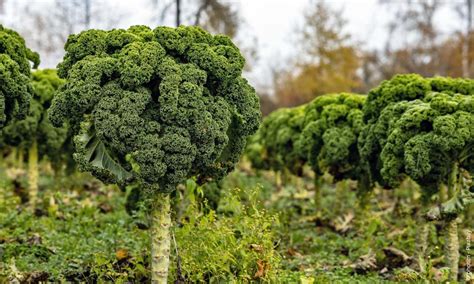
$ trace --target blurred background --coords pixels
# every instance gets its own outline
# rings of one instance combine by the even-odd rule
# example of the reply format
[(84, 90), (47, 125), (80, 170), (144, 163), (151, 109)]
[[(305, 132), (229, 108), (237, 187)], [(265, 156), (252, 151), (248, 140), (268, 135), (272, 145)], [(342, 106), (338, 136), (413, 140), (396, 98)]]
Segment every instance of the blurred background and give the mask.
[(41, 54), (42, 68), (54, 68), (63, 56), (63, 47), (68, 35), (92, 28), (104, 29), (121, 28), (139, 24), (153, 27), (159, 25), (198, 25), (214, 33), (223, 33), (233, 38), (244, 54), (247, 60), (246, 76), (255, 87), (261, 97), (262, 111), (266, 114), (278, 107), (299, 105), (325, 93), (348, 91), (364, 93), (384, 79), (398, 73), (418, 73), (424, 76), (474, 77), (473, 0), (349, 0), (345, 1), (287, 0), (143, 0), (126, 1), (106, 0), (0, 0), (0, 23), (20, 32), (30, 47)]

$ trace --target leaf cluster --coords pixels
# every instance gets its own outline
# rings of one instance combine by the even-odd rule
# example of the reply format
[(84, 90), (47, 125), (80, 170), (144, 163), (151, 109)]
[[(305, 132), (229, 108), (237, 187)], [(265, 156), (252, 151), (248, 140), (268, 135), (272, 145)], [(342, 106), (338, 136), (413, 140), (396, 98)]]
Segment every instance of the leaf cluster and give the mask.
[(221, 178), (234, 168), (244, 148), (247, 137), (256, 131), (260, 119), (259, 102), (255, 91), (241, 75), (245, 62), (238, 49), (227, 36), (219, 35), (214, 36), (197, 27), (159, 27), (153, 30), (144, 26), (134, 26), (126, 30), (118, 29), (109, 31), (89, 30), (69, 37), (65, 46), (66, 52), (63, 62), (58, 65), (58, 74), (67, 80), (54, 99), (50, 111), (50, 120), (59, 126), (66, 122), (70, 123), (74, 135), (75, 149), (74, 157), (81, 169), (90, 172), (104, 182), (125, 185), (138, 182), (147, 189), (169, 192), (175, 189), (176, 185), (193, 176), (203, 183), (208, 180)]
[(255, 168), (277, 170), (288, 169), (293, 173), (301, 173), (304, 164), (310, 165), (317, 175), (321, 175), (325, 172), (329, 172), (338, 180), (348, 178), (358, 179), (359, 170), (359, 157), (357, 149), (357, 142), (358, 136), (363, 126), (363, 116), (362, 109), (366, 96), (347, 93), (321, 95), (309, 103), (296, 108), (280, 109), (270, 114), (263, 122), (257, 134), (250, 138), (247, 155)]
[(30, 61), (35, 69), (39, 64), (39, 55), (26, 47), (24, 39), (16, 32), (0, 25), (0, 128), (4, 127), (14, 119), (20, 119), (25, 118), (28, 112), (30, 99), (33, 95), (33, 91), (30, 82)]
[(317, 175), (321, 175), (325, 172), (329, 172), (336, 180), (349, 179), (358, 179), (359, 175), (359, 155), (357, 149), (357, 143), (359, 134), (363, 126), (362, 116), (363, 117), (362, 109), (366, 96), (348, 93), (341, 93), (339, 94), (331, 94), (318, 97), (306, 106), (305, 126), (302, 132), (298, 143), (298, 147), (302, 153), (308, 157), (309, 164)]
[(448, 182), (448, 175), (453, 164), (457, 163), (460, 167), (472, 172), (473, 167), (474, 123), (474, 80), (444, 78), (440, 77), (426, 78), (413, 74), (408, 75), (397, 75), (393, 79), (385, 81), (378, 87), (369, 92), (364, 111), (365, 125), (360, 137), (359, 149), (367, 170), (370, 174), (372, 182), (377, 182), (387, 187), (397, 187), (404, 178), (408, 176), (417, 182), (429, 192), (436, 193), (440, 184)]
[(300, 155), (300, 151), (297, 149), (295, 144), (302, 129), (305, 116), (305, 106), (294, 108), (285, 108), (279, 109), (273, 112), (264, 119), (257, 133), (249, 139), (249, 144), (246, 150), (246, 153), (254, 168), (268, 170), (280, 171), (286, 169), (295, 174), (301, 173), (303, 165), (305, 164), (305, 157)]
[(33, 95), (31, 99), (27, 116), (23, 119), (13, 119), (9, 125), (3, 128), (2, 133), (3, 143), (9, 146), (27, 149), (32, 146), (35, 141), (38, 145), (40, 158), (46, 156), (56, 162), (58, 162), (67, 155), (66, 151), (61, 151), (68, 139), (68, 128), (64, 125), (58, 128), (52, 125), (48, 118), (47, 111), (50, 106), (55, 92), (65, 81), (57, 76), (56, 70), (50, 69), (45, 69), (36, 71), (31, 74), (31, 84), (33, 91)]

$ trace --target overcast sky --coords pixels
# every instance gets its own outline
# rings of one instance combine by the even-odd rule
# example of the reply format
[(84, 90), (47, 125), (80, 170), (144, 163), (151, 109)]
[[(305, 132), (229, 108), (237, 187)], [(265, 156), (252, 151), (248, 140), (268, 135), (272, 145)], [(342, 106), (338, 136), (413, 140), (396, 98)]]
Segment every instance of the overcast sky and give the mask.
[[(259, 60), (257, 64), (249, 75), (250, 78), (257, 86), (269, 84), (271, 67), (277, 67), (286, 62), (286, 59), (293, 57), (298, 51), (296, 46), (297, 42), (295, 31), (297, 27), (303, 25), (303, 17), (304, 9), (308, 7), (310, 1), (306, 0), (242, 0), (240, 7), (242, 15), (246, 22), (245, 28), (251, 33), (255, 34), (258, 39)], [(348, 21), (348, 32), (354, 35), (355, 39), (369, 47), (380, 47), (383, 42), (383, 23), (387, 22), (381, 17), (381, 9), (376, 0), (363, 0), (341, 1), (334, 0), (326, 2), (335, 9), (343, 9), (344, 15)], [(278, 58), (282, 59), (280, 62)]]
[[(288, 59), (297, 55), (298, 51), (296, 39), (294, 33), (298, 26), (302, 25), (302, 17), (304, 9), (310, 4), (311, 0), (227, 0), (239, 9), (243, 22), (237, 40), (244, 45), (256, 44), (258, 52), (258, 60), (252, 64), (253, 68), (246, 76), (258, 89), (267, 86), (271, 83), (271, 67), (280, 67), (286, 63)], [(382, 48), (386, 39), (386, 27), (390, 15), (389, 11), (402, 0), (392, 0), (392, 4), (386, 5), (381, 5), (378, 0), (327, 0), (328, 5), (336, 9), (342, 9), (345, 17), (348, 21), (347, 30), (352, 34), (354, 41), (366, 48)], [(120, 1), (116, 0), (92, 0), (98, 6), (107, 2), (106, 17), (114, 19), (117, 27), (125, 28), (135, 24), (155, 25), (152, 20), (153, 16), (153, 11), (150, 7), (151, 0)], [(8, 24), (24, 25), (24, 19), (18, 10), (21, 5), (29, 5), (44, 6), (44, 13), (48, 13), (48, 5), (52, 5), (55, 0), (7, 0), (6, 15), (1, 22)], [(437, 14), (437, 21), (446, 32), (459, 27), (456, 15), (447, 8)], [(54, 67), (61, 57), (43, 61), (43, 68)], [(445, 3), (451, 5), (462, 0), (446, 0)], [(174, 25), (172, 17), (163, 24)], [(104, 28), (96, 23), (97, 28)], [(174, 8), (169, 12), (174, 14)], [(404, 35), (399, 35), (402, 41)]]
[[(302, 25), (304, 9), (312, 2), (308, 0), (243, 0), (238, 1), (242, 15), (247, 24), (243, 27), (249, 32), (255, 34), (258, 39), (258, 43), (260, 60), (248, 76), (256, 86), (266, 85), (270, 83), (270, 67), (286, 62), (277, 58), (286, 58), (294, 56), (298, 51), (295, 47), (297, 42), (294, 33), (297, 27)], [(329, 0), (325, 1), (334, 9), (342, 9), (344, 17), (348, 21), (347, 30), (353, 37), (354, 41), (368, 49), (383, 49), (387, 36), (387, 24), (392, 15), (390, 12), (403, 0), (391, 0), (392, 4), (381, 5), (378, 0)], [(459, 22), (456, 15), (449, 6), (457, 2), (464, 2), (464, 0), (445, 0), (445, 5), (436, 16), (435, 22), (440, 23), (441, 31), (446, 33), (459, 28)], [(398, 35), (401, 42), (404, 35)]]

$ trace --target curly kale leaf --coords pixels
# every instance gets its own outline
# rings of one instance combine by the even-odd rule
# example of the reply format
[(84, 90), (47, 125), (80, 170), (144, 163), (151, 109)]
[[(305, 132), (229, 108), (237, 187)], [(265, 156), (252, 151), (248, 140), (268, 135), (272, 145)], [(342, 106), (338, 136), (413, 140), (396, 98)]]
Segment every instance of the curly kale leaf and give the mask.
[(472, 151), (474, 143), (474, 80), (463, 79), (437, 78), (425, 79), (417, 75), (398, 75), (391, 80), (383, 82), (380, 86), (370, 92), (364, 116), (367, 120), (367, 124), (361, 134), (359, 141), (359, 148), (367, 170), (371, 173), (372, 183), (377, 182), (388, 187), (396, 187), (404, 178), (408, 176), (415, 180), (430, 194), (435, 193), (440, 184), (447, 182), (450, 169), (453, 163), (459, 163), (460, 167), (468, 170), (473, 168), (472, 161)]
[(302, 168), (306, 161), (304, 156), (301, 156), (296, 144), (304, 122), (304, 110), (305, 106), (294, 108), (285, 108), (277, 110), (266, 117), (263, 121), (261, 126), (256, 134), (250, 140), (247, 150), (247, 155), (254, 168), (261, 169), (271, 169), (277, 171), (286, 169), (295, 174), (301, 174)]
[(115, 162), (113, 156), (102, 142), (97, 136), (95, 130), (90, 122), (84, 122), (81, 126), (81, 131), (74, 139), (77, 153), (74, 153), (74, 157), (79, 160), (88, 161), (79, 165), (79, 170), (88, 171), (95, 175), (99, 175), (103, 176), (105, 182), (121, 184), (132, 178), (132, 174), (123, 168), (119, 163)]
[(319, 96), (307, 105), (306, 110), (305, 125), (298, 143), (298, 147), (302, 153), (306, 154), (310, 165), (316, 174), (320, 175), (327, 171), (331, 174), (338, 180), (349, 178), (358, 180), (360, 176), (359, 166), (359, 155), (357, 149), (358, 136), (363, 126), (362, 115), (362, 108), (366, 96), (346, 93)]
[(39, 63), (39, 55), (27, 48), (24, 39), (17, 33), (0, 25), (0, 128), (2, 128), (10, 123), (13, 119), (22, 119), (26, 117), (29, 109), (29, 102), (33, 92), (30, 82), (30, 61), (35, 69)]
[(53, 101), (49, 114), (52, 123), (59, 126), (68, 121), (76, 138), (75, 159), (83, 170), (91, 171), (94, 175), (105, 182), (125, 185), (138, 182), (146, 189), (170, 192), (180, 183), (192, 176), (203, 182), (214, 179), (219, 179), (233, 169), (244, 149), (247, 137), (254, 133), (258, 127), (260, 119), (259, 101), (255, 91), (241, 75), (244, 60), (236, 46), (226, 36), (214, 36), (197, 27), (183, 27), (175, 28), (159, 27), (153, 30), (144, 26), (134, 26), (126, 30), (118, 29), (109, 31), (89, 30), (69, 37), (65, 47), (67, 53), (58, 67), (59, 76), (68, 80), (59, 90)]
[(26, 118), (22, 119), (13, 119), (9, 125), (3, 128), (2, 135), (3, 143), (9, 146), (29, 149), (35, 140), (38, 145), (40, 158), (47, 156), (53, 163), (53, 165), (58, 167), (72, 157), (67, 151), (61, 151), (65, 146), (66, 141), (68, 138), (68, 130), (65, 125), (59, 128), (53, 127), (48, 118), (47, 111), (53, 98), (55, 91), (65, 82), (58, 77), (55, 70), (46, 69), (34, 71), (31, 75), (32, 79), (31, 84), (33, 91), (33, 95)]

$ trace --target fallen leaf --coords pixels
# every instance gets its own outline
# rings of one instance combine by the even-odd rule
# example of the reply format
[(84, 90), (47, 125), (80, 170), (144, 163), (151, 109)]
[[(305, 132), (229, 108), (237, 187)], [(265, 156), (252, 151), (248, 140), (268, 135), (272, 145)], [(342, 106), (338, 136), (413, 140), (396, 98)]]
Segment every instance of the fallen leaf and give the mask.
[(355, 217), (353, 212), (349, 212), (341, 217), (338, 217), (334, 223), (333, 226), (334, 230), (338, 232), (343, 234), (349, 231), (353, 227), (351, 223)]
[(386, 257), (389, 267), (393, 267), (394, 268), (408, 266), (412, 263), (413, 259), (413, 258), (409, 256), (404, 252), (401, 250), (394, 247), (388, 247), (383, 249), (383, 251)]
[(360, 256), (358, 260), (354, 263), (349, 265), (348, 267), (353, 269), (358, 273), (363, 274), (361, 273), (366, 273), (373, 270), (377, 269), (377, 262), (375, 257), (375, 253), (372, 252), (374, 251), (369, 251), (367, 254)]
[(40, 245), (42, 243), (42, 239), (40, 235), (36, 233), (34, 234), (27, 240), (28, 244), (33, 245)]
[(117, 260), (119, 260), (120, 261), (125, 259), (129, 257), (129, 254), (127, 250), (121, 248), (116, 251), (116, 256)]
[(9, 179), (16, 180), (24, 176), (26, 176), (26, 172), (25, 170), (21, 168), (12, 167), (7, 169), (6, 170), (6, 174)]
[(270, 270), (271, 267), (269, 263), (265, 261), (261, 260), (257, 260), (257, 271), (254, 276), (254, 280), (255, 279), (266, 277), (265, 276), (268, 270)]
[(34, 271), (27, 274), (26, 273), (26, 278), (23, 283), (40, 283), (48, 280), (49, 274), (48, 272), (42, 271)]
[(303, 257), (304, 256), (293, 248), (289, 248), (287, 251), (287, 253), (291, 256), (299, 258)]
[(395, 229), (389, 233), (388, 232), (387, 238), (391, 239), (396, 236), (401, 235), (403, 235), (406, 231), (406, 229), (399, 229), (397, 228)]
[(112, 206), (110, 204), (106, 203), (100, 203), (102, 204), (98, 204), (100, 205), (98, 206), (101, 213), (108, 213), (112, 211)]

